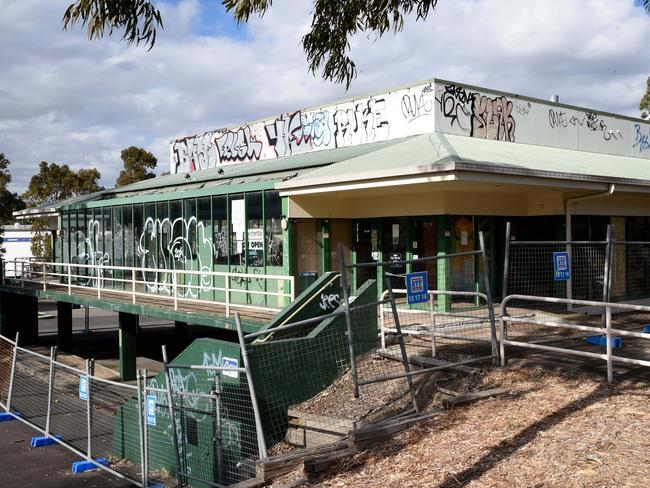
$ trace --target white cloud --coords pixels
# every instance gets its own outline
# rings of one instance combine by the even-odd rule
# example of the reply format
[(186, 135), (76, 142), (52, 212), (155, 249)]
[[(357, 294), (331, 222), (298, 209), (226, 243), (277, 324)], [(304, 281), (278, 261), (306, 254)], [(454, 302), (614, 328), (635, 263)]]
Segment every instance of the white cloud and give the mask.
[[(116, 39), (88, 42), (82, 28), (62, 33), (61, 16), (70, 0), (39, 1), (35, 0), (0, 0), (0, 62), (3, 68), (0, 80), (0, 149), (12, 162), (13, 190), (22, 191), (41, 160), (70, 164), (73, 168), (98, 167), (103, 175), (102, 184), (112, 186), (121, 167), (120, 150), (133, 144), (146, 147), (157, 155), (161, 172), (169, 167), (169, 139), (346, 97), (343, 87), (324, 82), (309, 74), (300, 39), (309, 28), (310, 2), (276, 0), (265, 18), (251, 21), (242, 39), (196, 34), (194, 28), (215, 3), (192, 0), (162, 5), (165, 27), (152, 51), (126, 45)], [(649, 73), (647, 47), (650, 43), (650, 18), (630, 0), (550, 0), (543, 2), (523, 2), (519, 0), (443, 0), (425, 24), (408, 18), (404, 32), (377, 40), (361, 36), (354, 38), (352, 55), (360, 70), (349, 94), (356, 95), (434, 76), (545, 98), (558, 93), (564, 102), (635, 115)]]

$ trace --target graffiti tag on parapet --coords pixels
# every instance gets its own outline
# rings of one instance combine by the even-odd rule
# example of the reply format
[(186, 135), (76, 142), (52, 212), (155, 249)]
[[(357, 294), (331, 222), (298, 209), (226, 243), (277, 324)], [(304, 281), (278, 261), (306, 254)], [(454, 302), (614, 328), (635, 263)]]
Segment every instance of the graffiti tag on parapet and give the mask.
[(462, 123), (470, 118), (471, 114), (471, 102), (473, 94), (467, 92), (463, 87), (452, 85), (446, 85), (442, 94), (436, 100), (439, 104), (441, 113), (445, 118), (449, 118), (451, 127), (456, 123), (461, 129), (466, 131), (470, 129), (469, 124)]
[(213, 133), (207, 133), (203, 135), (174, 142), (172, 146), (172, 154), (174, 167), (176, 173), (194, 171), (205, 169), (216, 166), (218, 157), (215, 147), (212, 142)]
[(431, 82), (422, 89), (421, 94), (406, 94), (402, 96), (401, 103), (401, 108), (404, 118), (410, 123), (419, 118), (433, 113), (433, 102), (430, 98), (430, 94), (432, 90)]
[(338, 293), (334, 293), (328, 294), (323, 292), (320, 296), (319, 306), (322, 310), (327, 311), (334, 311), (339, 307), (340, 303), (340, 297)]
[[(456, 124), (463, 132), (469, 132), (470, 136), (479, 138), (515, 142), (516, 121), (512, 115), (514, 103), (503, 96), (493, 98), (474, 92), (467, 91), (464, 87), (453, 85), (446, 85), (436, 100), (439, 105), (442, 116), (450, 120), (451, 128)], [(519, 110), (526, 110), (525, 106)]]
[(262, 143), (256, 140), (251, 134), (250, 127), (247, 126), (234, 131), (227, 130), (222, 133), (214, 133), (211, 142), (216, 146), (218, 153), (220, 162), (227, 161), (236, 161), (259, 160), (262, 149)]
[(277, 156), (282, 157), (293, 154), (304, 152), (314, 146), (329, 145), (332, 133), (329, 121), (329, 111), (321, 111), (313, 113), (311, 118), (306, 114), (298, 111), (288, 115), (283, 115), (270, 124), (265, 125), (265, 130), (269, 143), (274, 149)]
[(494, 98), (490, 98), (484, 95), (474, 94), (472, 102), (471, 136), (485, 139), (515, 142), (515, 131), (516, 125), (515, 120), (512, 115), (513, 103), (503, 96)]
[(640, 153), (650, 150), (650, 129), (646, 128), (648, 131), (644, 133), (640, 124), (636, 122), (634, 126), (635, 130), (635, 141), (633, 144), (633, 148), (637, 148)]
[(607, 126), (604, 120), (595, 113), (587, 112), (583, 115), (574, 115), (569, 118), (567, 113), (563, 111), (555, 109), (549, 109), (549, 124), (551, 128), (566, 128), (570, 126), (575, 127), (583, 127), (593, 132), (601, 131), (605, 141), (609, 141), (613, 135), (607, 130)]
[(335, 129), (334, 131), (336, 147), (347, 146), (388, 139), (389, 133), (389, 122), (384, 119), (385, 99), (381, 98), (369, 98), (368, 100), (356, 104), (353, 108), (336, 110), (333, 118)]

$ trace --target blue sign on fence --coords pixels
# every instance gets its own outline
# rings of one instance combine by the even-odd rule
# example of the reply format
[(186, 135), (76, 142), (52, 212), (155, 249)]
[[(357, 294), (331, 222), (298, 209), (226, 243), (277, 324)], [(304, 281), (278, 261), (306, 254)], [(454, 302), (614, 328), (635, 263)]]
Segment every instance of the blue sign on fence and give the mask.
[(85, 376), (80, 376), (79, 381), (79, 398), (84, 401), (88, 400), (87, 399), (88, 386), (87, 377)]
[(570, 277), (570, 264), (568, 252), (554, 252), (553, 255), (554, 279), (557, 281), (567, 281)]
[(156, 426), (156, 395), (147, 395), (146, 400), (146, 413), (147, 425)]
[[(224, 356), (222, 360), (222, 366), (225, 367), (230, 367), (235, 368), (239, 367), (239, 364), (237, 359), (226, 357)], [(239, 378), (239, 372), (237, 371), (225, 371), (224, 370), (223, 375), (228, 376), (234, 378)]]
[(406, 276), (406, 280), (407, 298), (408, 304), (413, 304), (426, 302), (429, 300), (427, 272), (425, 271), (420, 272), (408, 273)]

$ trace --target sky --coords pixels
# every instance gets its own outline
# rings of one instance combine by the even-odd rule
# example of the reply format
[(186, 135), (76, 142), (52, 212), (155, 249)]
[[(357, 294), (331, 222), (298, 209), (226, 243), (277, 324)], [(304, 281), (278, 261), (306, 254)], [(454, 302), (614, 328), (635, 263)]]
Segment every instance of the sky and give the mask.
[(360, 72), (349, 90), (310, 74), (300, 40), (310, 27), (312, 1), (275, 0), (263, 19), (253, 18), (248, 25), (237, 26), (218, 0), (182, 0), (159, 2), (165, 26), (151, 52), (119, 41), (119, 37), (89, 42), (82, 27), (63, 32), (61, 18), (70, 0), (0, 0), (0, 151), (11, 161), (12, 191), (23, 193), (42, 160), (70, 165), (74, 170), (95, 167), (102, 173), (101, 185), (112, 187), (122, 166), (120, 151), (132, 145), (143, 147), (158, 157), (158, 173), (169, 170), (169, 140), (320, 104), (434, 77), (547, 99), (556, 93), (562, 102), (635, 116), (650, 73), (650, 18), (638, 5), (639, 0), (546, 0), (542, 2), (515, 0), (440, 0), (434, 14), (424, 23), (408, 17), (403, 32), (389, 33), (380, 39), (364, 34), (351, 39), (351, 54)]

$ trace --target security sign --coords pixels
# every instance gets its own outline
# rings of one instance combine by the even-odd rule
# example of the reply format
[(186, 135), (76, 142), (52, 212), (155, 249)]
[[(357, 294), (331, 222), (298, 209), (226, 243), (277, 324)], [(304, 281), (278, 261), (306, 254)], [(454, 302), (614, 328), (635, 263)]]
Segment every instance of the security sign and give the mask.
[[(239, 366), (238, 361), (237, 359), (227, 357), (223, 356), (222, 363), (223, 367), (229, 367), (236, 368)], [(228, 376), (234, 378), (239, 378), (239, 372), (237, 371), (225, 371), (224, 370), (223, 375)]]
[(570, 264), (568, 252), (554, 252), (553, 255), (554, 277), (555, 281), (567, 281), (570, 277)]
[(79, 398), (84, 401), (88, 400), (87, 399), (88, 386), (87, 377), (85, 376), (80, 376), (79, 381)]
[(146, 411), (147, 425), (156, 426), (156, 395), (147, 395), (146, 400)]
[(421, 272), (408, 273), (406, 276), (406, 280), (407, 298), (408, 304), (413, 304), (426, 302), (429, 300), (428, 287), (428, 280), (426, 270)]

